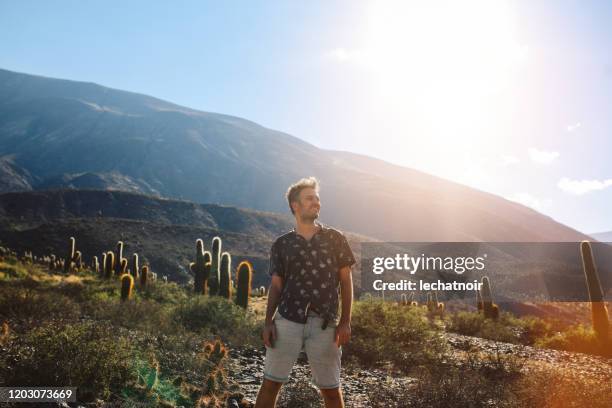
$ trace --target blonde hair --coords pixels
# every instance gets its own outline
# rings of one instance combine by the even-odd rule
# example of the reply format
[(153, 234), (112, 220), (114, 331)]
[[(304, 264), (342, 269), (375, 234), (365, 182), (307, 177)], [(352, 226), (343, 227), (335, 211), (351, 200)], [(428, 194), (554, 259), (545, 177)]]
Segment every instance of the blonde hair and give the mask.
[(288, 189), (286, 193), (286, 198), (288, 202), (290, 209), (293, 215), (294, 213), (293, 207), (292, 209), (291, 204), (293, 202), (299, 201), (299, 195), (302, 190), (306, 188), (311, 188), (315, 189), (315, 191), (319, 192), (319, 182), (316, 178), (311, 176), (312, 177), (303, 178), (291, 185)]

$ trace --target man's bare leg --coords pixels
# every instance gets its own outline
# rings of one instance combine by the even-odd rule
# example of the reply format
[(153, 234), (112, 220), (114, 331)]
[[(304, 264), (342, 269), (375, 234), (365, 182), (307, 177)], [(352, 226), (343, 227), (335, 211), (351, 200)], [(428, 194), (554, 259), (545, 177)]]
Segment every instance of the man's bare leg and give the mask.
[(281, 389), (282, 383), (269, 380), (264, 378), (263, 382), (258, 393), (257, 400), (256, 398), (255, 408), (273, 408), (276, 406), (276, 402), (279, 390)]
[(328, 389), (320, 389), (321, 393), (324, 399), (325, 405), (326, 408), (344, 408), (344, 403), (342, 393), (339, 386), (338, 388)]

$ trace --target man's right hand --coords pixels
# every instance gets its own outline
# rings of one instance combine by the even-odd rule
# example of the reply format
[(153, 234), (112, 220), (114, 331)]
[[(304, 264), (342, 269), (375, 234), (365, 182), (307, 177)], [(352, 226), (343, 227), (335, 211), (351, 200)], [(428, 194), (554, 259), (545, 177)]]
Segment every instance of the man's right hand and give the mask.
[(264, 327), (262, 335), (263, 341), (266, 347), (272, 347), (274, 346), (274, 342), (276, 339), (276, 328), (274, 323), (273, 321), (270, 323), (266, 323)]

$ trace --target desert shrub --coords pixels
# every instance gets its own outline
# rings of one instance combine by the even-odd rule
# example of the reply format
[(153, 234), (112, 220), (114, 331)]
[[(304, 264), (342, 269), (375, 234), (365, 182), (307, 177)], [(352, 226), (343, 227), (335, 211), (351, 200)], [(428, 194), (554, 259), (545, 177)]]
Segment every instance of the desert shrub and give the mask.
[(603, 380), (583, 377), (559, 370), (546, 370), (538, 369), (531, 372), (514, 383), (512, 388), (519, 407), (563, 408), (608, 408), (610, 404), (610, 396), (612, 396), (612, 382)]
[(495, 320), (491, 319), (486, 319), (482, 313), (461, 311), (452, 314), (448, 320), (447, 329), (449, 331), (465, 335), (479, 337), (504, 342), (515, 343), (519, 343), (519, 333), (523, 330), (520, 321), (508, 313), (502, 313), (499, 319)]
[(54, 293), (47, 291), (39, 290), (39, 283), (32, 283), (30, 288), (25, 285), (0, 288), (0, 317), (10, 320), (19, 324), (24, 324), (28, 325), (37, 324), (50, 319), (75, 320), (80, 316), (80, 309), (79, 304), (73, 301), (68, 297), (61, 294)]
[(92, 401), (97, 398), (107, 398), (113, 389), (119, 389), (127, 382), (135, 378), (132, 362), (133, 350), (128, 341), (120, 335), (109, 325), (98, 322), (86, 322), (77, 324), (48, 323), (21, 336), (17, 336), (9, 343), (0, 368), (5, 386), (64, 386), (68, 385), (77, 387), (77, 400), (82, 401)]
[(115, 298), (107, 300), (100, 300), (87, 302), (83, 308), (88, 317), (98, 320), (105, 320), (110, 321), (114, 325), (132, 329), (138, 329), (152, 334), (175, 333), (181, 326), (173, 319), (171, 307), (153, 301), (143, 300), (132, 300), (128, 302), (121, 302), (118, 294)]
[(484, 316), (482, 313), (460, 311), (451, 315), (447, 326), (447, 330), (453, 332), (469, 336), (474, 336), (480, 333), (485, 321)]
[(564, 331), (536, 340), (535, 344), (539, 347), (568, 351), (577, 352), (607, 356), (611, 356), (612, 352), (610, 344), (602, 344), (592, 328), (581, 325), (577, 325), (569, 328)]
[(415, 366), (434, 363), (440, 359), (446, 350), (446, 343), (442, 338), (440, 332), (430, 326), (424, 310), (420, 308), (412, 308), (400, 307), (393, 303), (376, 300), (356, 301), (354, 308), (352, 322), (352, 335), (350, 343), (343, 347), (344, 354), (348, 359), (355, 360), (368, 367), (373, 366), (381, 366), (390, 361), (401, 370), (408, 371)]
[(554, 333), (552, 324), (546, 320), (533, 316), (525, 316), (520, 318), (520, 325), (522, 329), (519, 339), (520, 343), (526, 345), (534, 345), (538, 339), (548, 337)]
[(524, 360), (498, 352), (488, 353), (480, 353), (473, 346), (465, 351), (465, 359), (455, 364), (446, 363), (424, 366), (414, 372), (415, 380), (412, 384), (402, 386), (397, 383), (397, 379), (384, 382), (373, 383), (366, 387), (366, 393), (370, 406), (383, 408), (428, 407), (463, 407), (467, 408), (490, 407), (517, 407), (511, 386), (517, 379), (522, 377), (520, 371), (524, 365)]
[(187, 329), (196, 332), (203, 334), (218, 335), (227, 341), (231, 341), (234, 345), (241, 344), (259, 344), (259, 338), (260, 328), (255, 322), (251, 315), (247, 314), (244, 310), (227, 299), (216, 296), (192, 296), (186, 301), (177, 306), (174, 315), (175, 319)]
[(143, 288), (138, 285), (136, 286), (136, 290), (139, 297), (143, 299), (152, 300), (161, 303), (172, 304), (176, 305), (185, 302), (189, 297), (185, 289), (174, 282), (165, 283), (159, 280), (152, 283)]

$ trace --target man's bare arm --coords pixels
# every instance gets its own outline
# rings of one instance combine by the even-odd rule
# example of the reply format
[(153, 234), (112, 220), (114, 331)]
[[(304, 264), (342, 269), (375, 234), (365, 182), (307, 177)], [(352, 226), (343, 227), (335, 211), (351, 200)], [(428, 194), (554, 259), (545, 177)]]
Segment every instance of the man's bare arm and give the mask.
[(274, 340), (276, 339), (276, 329), (273, 320), (277, 307), (279, 303), (283, 285), (283, 279), (277, 275), (273, 275), (272, 278), (268, 293), (268, 297), (264, 329), (262, 335), (264, 344), (269, 347), (273, 347)]
[(339, 270), (339, 281), (340, 285), (342, 306), (340, 323), (350, 323), (351, 319), (351, 315), (353, 298), (353, 285), (352, 278), (351, 267), (347, 266)]
[(278, 305), (280, 301), (280, 296), (282, 291), (283, 283), (283, 278), (277, 275), (273, 275), (271, 281), (270, 288), (269, 286), (265, 323), (267, 324), (272, 323), (273, 318)]
[(339, 281), (340, 285), (342, 306), (341, 307), (341, 317), (336, 333), (336, 344), (341, 345), (346, 344), (350, 340), (351, 330), (350, 326), (353, 297), (353, 286), (351, 268), (352, 267), (349, 266), (341, 268), (339, 272)]

